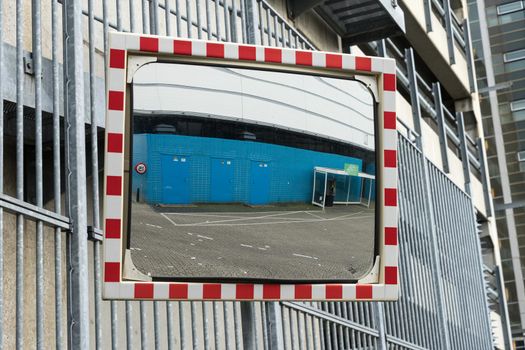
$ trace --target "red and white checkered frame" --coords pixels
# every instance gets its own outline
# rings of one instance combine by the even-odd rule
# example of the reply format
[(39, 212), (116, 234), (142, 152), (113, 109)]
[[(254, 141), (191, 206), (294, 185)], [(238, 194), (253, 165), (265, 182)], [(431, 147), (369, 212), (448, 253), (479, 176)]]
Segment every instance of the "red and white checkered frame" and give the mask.
[[(398, 296), (397, 162), (396, 101), (396, 64), (392, 59), (323, 52), (299, 50), (176, 38), (111, 32), (108, 65), (106, 131), (105, 165), (103, 265), (103, 295), (105, 299), (182, 300), (330, 300), (334, 301), (351, 300), (397, 300)], [(348, 72), (349, 77), (357, 74), (377, 76), (378, 94), (378, 114), (379, 158), (377, 191), (377, 212), (380, 216), (379, 225), (380, 264), (379, 283), (369, 284), (265, 284), (243, 283), (141, 282), (124, 280), (122, 275), (125, 244), (123, 237), (124, 183), (124, 138), (125, 131), (126, 81), (128, 56), (136, 53), (157, 55), (190, 56), (202, 58), (224, 59), (225, 63), (235, 61), (254, 62), (258, 64), (271, 63), (274, 70), (277, 64), (285, 66), (318, 67), (321, 71), (328, 69)]]

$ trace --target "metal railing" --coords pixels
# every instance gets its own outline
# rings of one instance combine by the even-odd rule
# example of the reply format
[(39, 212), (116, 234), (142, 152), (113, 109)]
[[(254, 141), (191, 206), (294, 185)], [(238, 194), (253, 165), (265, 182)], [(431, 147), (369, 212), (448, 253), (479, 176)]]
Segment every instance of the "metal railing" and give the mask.
[[(66, 2), (33, 0), (30, 14), (23, 0), (17, 0), (14, 9), (0, 1), (0, 28), (14, 22), (14, 35), (0, 31), (0, 103), (4, 114), (0, 121), (0, 313), (0, 346), (7, 349), (120, 348), (217, 349), (360, 349), (376, 348), (415, 349), (465, 348), (467, 344), (475, 344), (476, 349), (490, 349), (491, 345), (474, 214), (470, 198), (430, 163), (409, 140), (401, 137), (399, 147), (400, 259), (401, 299), (395, 303), (285, 303), (102, 301), (101, 296), (101, 242), (96, 238), (101, 231), (99, 198), (103, 165), (99, 158), (104, 149), (102, 137), (104, 100), (100, 93), (104, 86), (108, 31), (113, 30), (152, 33), (310, 49), (316, 48), (264, 0), (222, 0), (174, 1), (144, 0), (88, 1), (70, 0)], [(423, 176), (424, 163), (431, 168), (430, 176)], [(470, 322), (465, 315), (475, 315), (475, 322)], [(435, 222), (429, 221), (430, 212), (437, 218)], [(441, 294), (435, 284), (444, 285)]]

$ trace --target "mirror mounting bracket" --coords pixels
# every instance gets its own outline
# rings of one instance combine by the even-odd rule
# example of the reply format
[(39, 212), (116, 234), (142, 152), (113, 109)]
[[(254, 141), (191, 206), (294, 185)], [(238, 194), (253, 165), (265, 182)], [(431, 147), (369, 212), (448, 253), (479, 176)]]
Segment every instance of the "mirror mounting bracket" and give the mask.
[(378, 86), (377, 79), (375, 76), (367, 75), (360, 75), (356, 74), (354, 77), (356, 81), (358, 81), (365, 85), (373, 95), (375, 100), (375, 101), (379, 101)]
[(123, 268), (123, 279), (127, 280), (136, 281), (143, 281), (148, 282), (153, 281), (151, 277), (139, 271), (135, 266), (132, 260), (131, 253), (130, 249), (126, 249), (125, 254)]
[(137, 70), (143, 66), (149, 63), (156, 62), (158, 61), (157, 57), (152, 56), (130, 55), (132, 56), (128, 56), (128, 64), (127, 75), (126, 79), (127, 83), (131, 83), (133, 79), (133, 77)]
[(373, 283), (378, 283), (379, 281), (379, 275), (380, 259), (380, 255), (376, 256), (374, 264), (370, 272), (364, 277), (358, 280), (358, 284), (362, 284), (362, 283), (366, 284)]

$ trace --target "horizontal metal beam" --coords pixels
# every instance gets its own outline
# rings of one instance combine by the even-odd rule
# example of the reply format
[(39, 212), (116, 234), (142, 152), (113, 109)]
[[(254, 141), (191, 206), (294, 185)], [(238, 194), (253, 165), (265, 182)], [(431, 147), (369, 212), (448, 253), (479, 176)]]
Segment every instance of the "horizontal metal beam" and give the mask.
[(69, 218), (45, 209), (41, 208), (37, 206), (4, 194), (0, 194), (0, 207), (4, 208), (9, 211), (23, 215), (43, 222), (52, 226), (58, 227), (68, 230), (70, 227), (70, 223)]
[(351, 328), (360, 332), (368, 334), (379, 338), (379, 333), (377, 330), (366, 327), (358, 323), (342, 318), (330, 313), (298, 303), (290, 302), (281, 302), (281, 305), (285, 306), (312, 316), (328, 321), (335, 323), (342, 326)]

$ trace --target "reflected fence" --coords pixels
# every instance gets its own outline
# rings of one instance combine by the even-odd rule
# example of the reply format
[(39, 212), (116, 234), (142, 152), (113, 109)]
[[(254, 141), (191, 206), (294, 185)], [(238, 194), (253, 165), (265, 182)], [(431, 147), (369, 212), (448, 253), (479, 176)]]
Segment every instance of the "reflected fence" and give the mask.
[(309, 49), (316, 48), (264, 0), (128, 0), (52, 0), (0, 1), (0, 87), (3, 116), (0, 120), (0, 287), (0, 339), (2, 348), (184, 349), (491, 349), (492, 341), (475, 214), (470, 197), (451, 182), (445, 174), (431, 164), (413, 142), (401, 135), (399, 140), (400, 266), (401, 298), (395, 303), (284, 302), (280, 303), (105, 301), (101, 300), (101, 181), (103, 172), (104, 82), (108, 32), (115, 30)]

